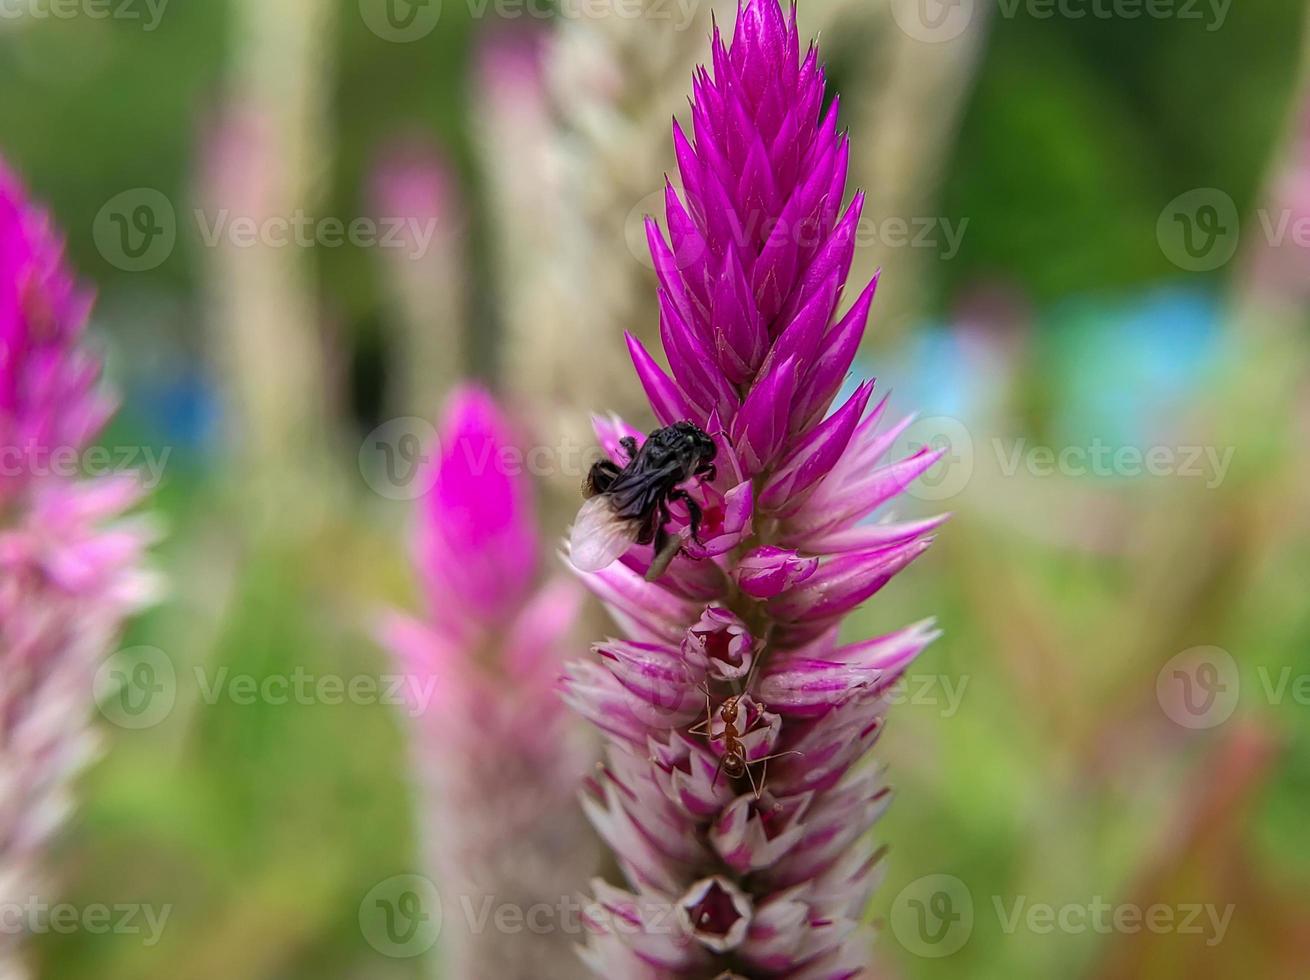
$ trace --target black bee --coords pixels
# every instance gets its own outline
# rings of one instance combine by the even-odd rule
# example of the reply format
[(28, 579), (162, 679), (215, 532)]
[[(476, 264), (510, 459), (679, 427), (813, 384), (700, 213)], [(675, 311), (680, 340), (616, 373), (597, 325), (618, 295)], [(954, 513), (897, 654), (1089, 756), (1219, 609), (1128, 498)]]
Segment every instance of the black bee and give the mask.
[(597, 571), (609, 565), (635, 543), (654, 546), (656, 557), (647, 578), (657, 577), (677, 553), (678, 542), (668, 534), (669, 503), (680, 500), (688, 509), (692, 536), (697, 540), (703, 511), (680, 485), (694, 477), (713, 481), (715, 473), (716, 444), (702, 429), (687, 420), (652, 432), (639, 449), (633, 436), (619, 441), (629, 460), (624, 467), (608, 459), (595, 462), (582, 489), (588, 499), (577, 516), (571, 538), (571, 560), (582, 571)]

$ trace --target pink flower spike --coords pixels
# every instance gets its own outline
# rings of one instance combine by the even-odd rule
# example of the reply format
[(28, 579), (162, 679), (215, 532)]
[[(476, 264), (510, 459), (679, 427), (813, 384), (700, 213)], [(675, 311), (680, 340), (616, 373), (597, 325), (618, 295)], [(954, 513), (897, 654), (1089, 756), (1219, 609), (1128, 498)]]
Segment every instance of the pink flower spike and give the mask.
[(454, 619), (487, 624), (497, 623), (510, 610), (523, 605), (540, 560), (528, 479), (511, 452), (515, 442), (508, 423), (487, 392), (467, 386), (451, 394), (440, 434), (431, 489), (421, 501), (423, 517), (419, 530), (418, 549), (432, 610), (452, 614)]
[[(49, 215), (29, 200), (19, 179), (0, 159), (0, 454), (6, 463), (0, 477), (0, 904), (51, 899), (47, 849), (72, 810), (76, 779), (97, 754), (98, 737), (89, 724), (100, 680), (123, 672), (124, 665), (107, 671), (127, 617), (156, 599), (162, 585), (145, 567), (147, 550), (157, 534), (149, 522), (124, 516), (145, 495), (139, 478), (133, 472), (88, 479), (62, 472), (50, 460), (64, 458), (78, 462), (113, 414), (115, 403), (100, 384), (101, 363), (85, 333), (93, 296), (65, 261), (63, 241)], [(26, 977), (23, 922), (0, 932), (0, 977)], [(101, 702), (105, 716), (116, 720), (117, 699)], [(144, 693), (146, 709), (157, 704)]]
[[(601, 705), (608, 738), (644, 738), (651, 718), (638, 719), (627, 710), (632, 698), (607, 670), (574, 670), (561, 683), (562, 654), (576, 625), (583, 590), (563, 576), (541, 583), (542, 548), (537, 537), (530, 480), (520, 467), (514, 428), (487, 391), (467, 386), (452, 393), (438, 428), (440, 444), (432, 448), (431, 490), (418, 504), (415, 564), (427, 595), (426, 617), (387, 614), (378, 633), (403, 675), (416, 769), (423, 786), (436, 878), (449, 898), (477, 902), (511, 894), (536, 902), (560, 887), (580, 887), (592, 868), (593, 845), (575, 805), (575, 789), (591, 763), (591, 751), (570, 729), (570, 706)], [(562, 973), (571, 968), (572, 952), (568, 938), (487, 936), (477, 929), (448, 921), (442, 937), (450, 975), (471, 975), (492, 961), (509, 974)]]
[[(564, 696), (608, 741), (607, 763), (587, 788), (585, 809), (614, 854), (631, 892), (598, 883), (596, 895), (608, 914), (591, 918), (584, 961), (602, 977), (774, 977), (789, 980), (845, 980), (869, 972), (871, 933), (859, 923), (882, 866), (867, 833), (891, 800), (877, 767), (861, 765), (884, 729), (888, 687), (937, 634), (925, 623), (879, 638), (838, 645), (846, 616), (924, 552), (942, 519), (865, 523), (937, 460), (932, 450), (883, 465), (908, 422), (881, 429), (886, 400), (870, 409), (874, 383), (862, 380), (845, 403), (829, 412), (853, 365), (870, 316), (876, 278), (840, 317), (865, 197), (858, 192), (843, 213), (851, 143), (838, 131), (839, 101), (829, 98), (816, 47), (803, 52), (795, 15), (776, 0), (742, 0), (731, 42), (715, 28), (707, 67), (694, 73), (691, 138), (675, 123), (673, 140), (685, 195), (665, 189), (667, 241), (652, 220), (646, 230), (659, 284), (666, 373), (647, 350), (629, 337), (635, 369), (661, 428), (649, 436), (636, 463), (619, 454), (620, 424), (597, 427), (602, 450), (612, 458), (574, 527), (572, 553), (617, 561), (582, 577), (626, 635), (569, 668)], [(613, 536), (611, 495), (643, 530), (639, 542)]]

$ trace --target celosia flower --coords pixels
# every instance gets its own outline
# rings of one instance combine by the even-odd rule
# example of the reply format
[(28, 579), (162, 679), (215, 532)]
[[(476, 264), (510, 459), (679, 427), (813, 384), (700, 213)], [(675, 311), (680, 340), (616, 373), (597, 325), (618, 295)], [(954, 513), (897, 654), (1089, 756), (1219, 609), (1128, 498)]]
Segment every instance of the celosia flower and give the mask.
[[(598, 883), (585, 958), (599, 976), (850, 978), (869, 964), (870, 939), (859, 921), (879, 873), (879, 853), (866, 834), (889, 800), (879, 769), (858, 765), (880, 735), (889, 687), (936, 634), (926, 622), (877, 638), (843, 644), (837, 639), (841, 620), (923, 552), (941, 519), (898, 524), (865, 522), (940, 456), (929, 449), (883, 464), (904, 424), (879, 431), (886, 401), (869, 410), (871, 381), (831, 410), (867, 326), (874, 282), (839, 316), (864, 197), (842, 209), (848, 150), (814, 47), (802, 58), (796, 22), (773, 0), (746, 0), (729, 46), (715, 31), (712, 69), (694, 76), (693, 139), (675, 125), (674, 139), (685, 194), (666, 188), (668, 239), (649, 221), (649, 241), (660, 283), (661, 329), (668, 374), (636, 339), (628, 338), (636, 370), (661, 425), (690, 420), (716, 440), (715, 476), (682, 484), (704, 513), (696, 536), (685, 504), (674, 502), (668, 529), (682, 540), (682, 551), (662, 573), (649, 546), (635, 546), (605, 568), (579, 571), (628, 636), (598, 645), (599, 661), (572, 663), (564, 682), (568, 702), (601, 729), (610, 743), (607, 766), (590, 784), (585, 808), (619, 860), (632, 891)], [(619, 440), (642, 435), (614, 418), (596, 425), (602, 446), (620, 466), (628, 461)], [(574, 539), (575, 550), (595, 560), (595, 541)]]
[[(100, 363), (85, 346), (84, 331), (92, 300), (64, 264), (62, 243), (46, 213), (29, 204), (19, 182), (0, 161), (0, 903), (20, 903), (45, 894), (42, 859), (46, 843), (70, 809), (70, 782), (94, 754), (96, 740), (87, 723), (97, 669), (111, 650), (123, 618), (150, 598), (153, 580), (141, 570), (142, 554), (150, 534), (116, 519), (139, 498), (138, 482), (128, 474), (91, 480), (71, 476), (78, 455), (96, 437), (114, 408), (99, 386)], [(0, 939), (0, 975), (22, 976), (17, 934), (7, 929)]]
[(517, 936), (478, 926), (477, 910), (507, 906), (522, 911), (573, 901), (594, 865), (595, 840), (578, 813), (573, 793), (594, 756), (555, 692), (563, 648), (579, 609), (580, 591), (567, 580), (536, 587), (541, 558), (527, 475), (520, 471), (509, 427), (489, 394), (465, 388), (452, 394), (443, 422), (431, 490), (421, 502), (416, 559), (428, 610), (423, 620), (396, 615), (385, 625), (384, 638), (403, 670), (417, 723), (413, 751), (428, 798), (432, 859), (447, 912), (442, 937), (451, 976), (465, 979), (569, 975), (575, 960), (565, 928), (544, 936), (526, 930)]

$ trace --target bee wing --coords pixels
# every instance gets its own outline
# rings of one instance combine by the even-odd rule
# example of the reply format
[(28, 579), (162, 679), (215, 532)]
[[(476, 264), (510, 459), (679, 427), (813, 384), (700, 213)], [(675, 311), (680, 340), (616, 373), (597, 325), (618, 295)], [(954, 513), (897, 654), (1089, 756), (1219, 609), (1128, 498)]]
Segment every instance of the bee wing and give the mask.
[(575, 567), (584, 572), (595, 572), (603, 569), (620, 557), (635, 543), (639, 529), (638, 522), (621, 518), (615, 513), (612, 500), (604, 495), (588, 499), (579, 511), (570, 534), (570, 558)]

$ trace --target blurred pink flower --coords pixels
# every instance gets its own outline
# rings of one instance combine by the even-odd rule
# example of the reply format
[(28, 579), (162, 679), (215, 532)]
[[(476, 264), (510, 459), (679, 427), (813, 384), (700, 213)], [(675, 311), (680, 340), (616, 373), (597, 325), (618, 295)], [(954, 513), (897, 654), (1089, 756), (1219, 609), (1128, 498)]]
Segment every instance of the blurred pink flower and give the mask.
[[(114, 409), (99, 385), (100, 363), (85, 345), (85, 327), (92, 300), (64, 264), (62, 243), (47, 214), (29, 203), (17, 178), (0, 162), (0, 667), (0, 902), (21, 902), (46, 894), (41, 867), (45, 844), (70, 809), (70, 782), (94, 754), (96, 740), (88, 724), (97, 669), (114, 644), (124, 617), (153, 597), (153, 578), (141, 569), (149, 530), (119, 519), (141, 496), (136, 478), (126, 474), (84, 480), (62, 475), (54, 460), (74, 458), (96, 437)], [(20, 976), (18, 936), (7, 930), (0, 938), (0, 974)]]
[[(537, 588), (541, 560), (528, 477), (521, 472), (512, 431), (489, 394), (465, 387), (452, 394), (440, 430), (432, 489), (420, 503), (416, 561), (429, 607), (423, 620), (394, 614), (384, 626), (384, 638), (406, 676), (417, 725), (413, 750), (428, 795), (429, 843), (447, 909), (480, 908), (487, 898), (522, 909), (574, 900), (594, 864), (595, 842), (577, 810), (575, 791), (594, 756), (559, 699), (556, 687), (565, 644), (579, 612), (581, 594), (572, 583), (558, 580)], [(576, 960), (566, 928), (547, 935), (505, 935), (491, 929), (480, 931), (451, 914), (442, 933), (453, 978), (570, 977)]]

